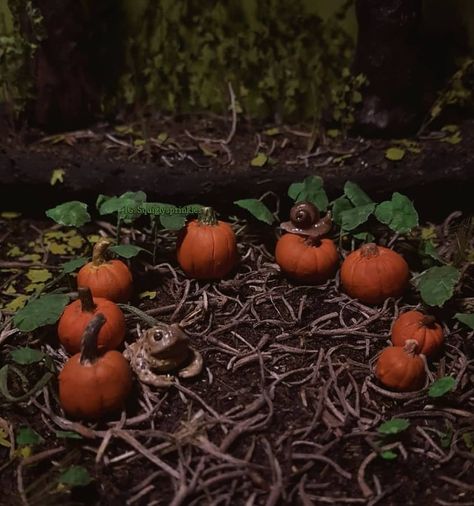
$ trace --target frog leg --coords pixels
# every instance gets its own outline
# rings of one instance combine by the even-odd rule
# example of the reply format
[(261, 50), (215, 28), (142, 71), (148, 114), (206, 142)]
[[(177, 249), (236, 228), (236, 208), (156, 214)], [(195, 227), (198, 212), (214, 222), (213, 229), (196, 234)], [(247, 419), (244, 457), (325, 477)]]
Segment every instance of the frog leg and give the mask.
[(172, 385), (174, 380), (172, 376), (169, 375), (155, 374), (149, 369), (143, 369), (145, 370), (136, 371), (138, 377), (140, 381), (149, 385), (154, 386), (160, 388), (168, 388)]
[(183, 368), (178, 372), (178, 376), (182, 378), (187, 378), (196, 376), (200, 374), (202, 370), (203, 366), (203, 362), (202, 355), (197, 351), (193, 349), (190, 349), (192, 356), (191, 362), (187, 366)]

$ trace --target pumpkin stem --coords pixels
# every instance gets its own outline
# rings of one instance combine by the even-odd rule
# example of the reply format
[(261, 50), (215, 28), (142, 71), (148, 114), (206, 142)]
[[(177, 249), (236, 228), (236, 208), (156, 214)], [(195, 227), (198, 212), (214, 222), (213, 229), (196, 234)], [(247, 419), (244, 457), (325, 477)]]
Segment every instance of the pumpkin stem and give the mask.
[(420, 326), (423, 326), (432, 328), (434, 327), (436, 322), (436, 318), (434, 316), (430, 315), (426, 315), (421, 319), (420, 324)]
[(93, 248), (92, 258), (92, 262), (94, 266), (99, 266), (106, 262), (105, 253), (109, 246), (112, 244), (110, 240), (106, 238), (101, 238), (96, 243)]
[(361, 256), (367, 258), (374, 257), (379, 255), (379, 251), (378, 246), (374, 243), (369, 243), (362, 245), (360, 249)]
[(218, 221), (216, 215), (214, 211), (211, 207), (202, 207), (199, 212), (198, 215), (198, 221), (203, 224), (212, 226), (217, 225)]
[(404, 351), (409, 355), (412, 357), (418, 354), (418, 346), (419, 348), (418, 342), (414, 339), (407, 339), (404, 346)]
[(309, 236), (305, 236), (305, 244), (315, 247), (319, 246), (321, 243), (321, 237), (319, 236), (315, 236), (307, 235)]
[(80, 365), (90, 365), (95, 363), (98, 356), (97, 343), (99, 331), (106, 321), (105, 316), (101, 313), (97, 313), (91, 320), (86, 327), (81, 339), (81, 344)]
[(86, 312), (93, 313), (97, 306), (94, 302), (91, 291), (89, 287), (78, 287), (78, 297), (81, 303), (81, 308), (82, 312)]

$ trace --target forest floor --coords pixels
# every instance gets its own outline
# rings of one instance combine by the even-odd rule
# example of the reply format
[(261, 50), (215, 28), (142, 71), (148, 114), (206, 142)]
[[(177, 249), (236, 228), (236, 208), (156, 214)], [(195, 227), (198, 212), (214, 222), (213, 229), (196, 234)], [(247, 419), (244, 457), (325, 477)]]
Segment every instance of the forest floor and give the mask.
[[(157, 390), (136, 381), (125, 412), (94, 424), (68, 420), (59, 407), (55, 377), (24, 402), (7, 402), (0, 394), (0, 480), (2, 505), (104, 505), (293, 504), (472, 505), (474, 466), (474, 333), (452, 316), (472, 303), (472, 264), (464, 269), (466, 281), (450, 303), (434, 312), (447, 335), (443, 352), (429, 364), (430, 374), (425, 388), (412, 393), (397, 393), (384, 389), (373, 376), (373, 365), (379, 352), (389, 343), (391, 325), (395, 317), (407, 309), (423, 307), (413, 286), (400, 300), (388, 299), (382, 306), (368, 307), (343, 294), (337, 277), (322, 286), (302, 286), (286, 281), (272, 257), (277, 234), (272, 228), (233, 220), (241, 259), (236, 271), (220, 282), (205, 283), (187, 279), (175, 261), (175, 232), (159, 231), (155, 263), (145, 253), (132, 260), (135, 294), (130, 304), (162, 322), (180, 322), (199, 308), (199, 314), (185, 327), (194, 347), (203, 354), (205, 369), (198, 378), (176, 381), (168, 390)], [(36, 383), (48, 369), (45, 360), (24, 366), (13, 362), (11, 351), (27, 345), (52, 357), (54, 370), (61, 370), (67, 355), (58, 344), (54, 325), (27, 333), (18, 332), (11, 326), (12, 301), (36, 289), (31, 284), (54, 280), (62, 262), (91, 253), (83, 236), (115, 235), (114, 227), (103, 220), (85, 226), (80, 237), (51, 222), (11, 216), (0, 218), (0, 298), (2, 305), (0, 362), (21, 371), (19, 376), (11, 374), (6, 387), (15, 396)], [(455, 212), (432, 228), (441, 257), (449, 263), (457, 253), (457, 231), (464, 216)], [(145, 226), (122, 228), (123, 240), (153, 250), (151, 231)], [(436, 378), (449, 375), (456, 379), (456, 388), (440, 398), (430, 397), (428, 388)], [(408, 429), (390, 436), (380, 433), (379, 426), (392, 418), (408, 419)], [(142, 319), (127, 311), (127, 343), (136, 339), (136, 326), (147, 327)], [(403, 251), (405, 239), (388, 234), (378, 240)], [(69, 292), (76, 286), (72, 275), (49, 287)], [(407, 257), (414, 272), (420, 271), (419, 259)], [(76, 465), (74, 477), (65, 481), (63, 472)], [(40, 280), (31, 273), (36, 269), (50, 272)]]

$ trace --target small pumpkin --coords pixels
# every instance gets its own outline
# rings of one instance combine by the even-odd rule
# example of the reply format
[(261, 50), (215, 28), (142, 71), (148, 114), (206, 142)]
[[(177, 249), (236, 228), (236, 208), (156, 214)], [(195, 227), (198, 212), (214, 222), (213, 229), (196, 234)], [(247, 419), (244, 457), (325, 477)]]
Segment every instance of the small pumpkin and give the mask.
[(378, 358), (375, 370), (376, 377), (385, 386), (398, 391), (412, 391), (422, 388), (426, 380), (426, 374), (424, 361), (418, 352), (418, 344), (416, 340), (412, 339), (408, 339), (403, 347), (392, 346), (384, 349)]
[(58, 336), (61, 343), (70, 354), (79, 353), (81, 345), (81, 339), (87, 325), (97, 313), (102, 313), (106, 318), (106, 322), (99, 331), (98, 338), (98, 349), (101, 351), (115, 349), (121, 345), (125, 336), (126, 330), (125, 318), (120, 308), (114, 303), (104, 298), (98, 297), (92, 297), (92, 293), (88, 287), (79, 287), (78, 290), (79, 295), (78, 299), (67, 306), (64, 311), (58, 323)]
[(127, 302), (131, 296), (132, 290), (132, 275), (127, 265), (123, 262), (117, 259), (107, 260), (105, 257), (106, 252), (111, 243), (108, 239), (102, 238), (94, 245), (92, 257), (92, 261), (83, 266), (79, 271), (77, 277), (77, 286), (89, 287), (94, 297), (102, 297), (115, 302)]
[(68, 415), (75, 418), (90, 419), (98, 419), (109, 413), (121, 409), (130, 391), (132, 383), (132, 376), (128, 362), (119, 351), (114, 350), (99, 354), (97, 347), (97, 341), (99, 330), (107, 321), (103, 314), (97, 313), (88, 324), (82, 337), (81, 352), (71, 357), (64, 366), (59, 375), (59, 399), (62, 407)]
[(290, 221), (281, 223), (279, 227), (287, 232), (277, 242), (275, 250), (275, 258), (283, 273), (295, 280), (302, 282), (314, 284), (320, 284), (325, 282), (335, 274), (339, 260), (337, 249), (333, 241), (323, 236), (331, 230), (332, 220), (329, 212), (321, 219), (319, 211), (311, 202), (302, 201), (294, 205), (290, 211)]
[(189, 222), (179, 235), (177, 245), (177, 261), (187, 276), (197, 279), (220, 279), (224, 277), (235, 267), (238, 260), (238, 256), (235, 233), (228, 223), (218, 220), (211, 207), (203, 207), (198, 214), (198, 218)]
[(433, 316), (425, 315), (418, 311), (412, 310), (404, 313), (397, 318), (392, 327), (392, 342), (394, 346), (403, 346), (408, 339), (413, 339), (417, 341), (419, 352), (427, 356), (434, 356), (440, 349), (444, 340), (443, 329)]
[(340, 277), (342, 285), (347, 294), (365, 303), (372, 304), (379, 304), (389, 297), (398, 297), (402, 295), (408, 286), (409, 278), (409, 269), (407, 263), (401, 255), (388, 248), (369, 243), (348, 255), (341, 266)]

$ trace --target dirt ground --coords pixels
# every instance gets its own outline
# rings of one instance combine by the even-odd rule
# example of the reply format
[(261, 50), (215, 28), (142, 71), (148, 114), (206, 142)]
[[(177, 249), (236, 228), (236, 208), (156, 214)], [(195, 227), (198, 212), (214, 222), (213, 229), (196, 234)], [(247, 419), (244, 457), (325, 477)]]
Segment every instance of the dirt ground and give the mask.
[[(130, 304), (162, 322), (180, 322), (198, 308), (200, 312), (186, 328), (194, 346), (203, 354), (205, 369), (198, 378), (177, 381), (167, 390), (152, 389), (136, 381), (126, 411), (95, 424), (67, 421), (58, 404), (55, 378), (37, 392), (29, 402), (9, 403), (0, 398), (1, 416), (14, 429), (27, 425), (43, 437), (32, 453), (39, 456), (27, 465), (18, 457), (9, 459), (9, 448), (0, 445), (1, 505), (95, 504), (100, 505), (296, 504), (439, 505), (471, 505), (474, 479), (474, 333), (452, 318), (462, 305), (472, 303), (472, 270), (451, 304), (434, 312), (446, 331), (446, 344), (441, 354), (431, 362), (429, 383), (420, 391), (402, 394), (383, 389), (371, 370), (378, 353), (389, 343), (391, 321), (406, 309), (423, 306), (413, 287), (399, 300), (388, 299), (382, 306), (368, 307), (350, 298), (340, 290), (338, 277), (322, 286), (293, 285), (282, 276), (273, 256), (276, 232), (267, 227), (234, 220), (241, 260), (236, 271), (220, 282), (205, 283), (187, 279), (177, 265), (174, 255), (175, 233), (159, 232), (156, 263), (144, 254), (131, 261), (135, 283), (135, 295)], [(0, 301), (5, 305), (26, 288), (26, 271), (36, 264), (51, 270), (70, 258), (90, 253), (86, 244), (72, 254), (51, 254), (45, 241), (46, 233), (59, 228), (46, 221), (20, 219), (0, 219)], [(11, 363), (10, 350), (27, 345), (48, 352), (59, 371), (67, 358), (58, 344), (54, 325), (29, 333), (9, 333), (11, 311), (3, 311), (0, 338), (1, 363)], [(86, 487), (74, 487), (69, 494), (54, 485), (59, 470), (73, 464), (85, 466), (94, 480)], [(436, 226), (440, 253), (448, 262), (454, 253), (457, 227), (462, 219), (458, 212)], [(438, 399), (427, 396), (428, 387), (437, 376), (452, 375), (456, 380), (456, 390)], [(124, 240), (152, 250), (150, 230), (140, 224), (123, 230)], [(381, 423), (395, 417), (410, 421), (409, 429), (395, 436), (383, 436), (377, 430)], [(39, 245), (43, 248), (36, 262), (7, 258), (7, 252), (16, 245), (25, 255)], [(126, 309), (129, 343), (136, 339), (136, 325), (147, 327), (145, 320)], [(103, 221), (85, 227), (85, 234), (113, 234), (115, 228)], [(22, 369), (32, 385), (42, 374), (37, 364)], [(404, 238), (379, 237), (384, 244), (393, 239), (396, 250), (409, 251)], [(63, 279), (53, 288), (74, 289), (74, 278)], [(22, 383), (12, 378), (9, 383), (11, 393), (20, 393)], [(57, 431), (73, 431), (80, 439), (60, 438)], [(157, 291), (152, 301), (137, 296), (145, 291)], [(15, 293), (7, 293), (6, 286), (16, 279)], [(415, 257), (410, 267), (419, 270)]]

